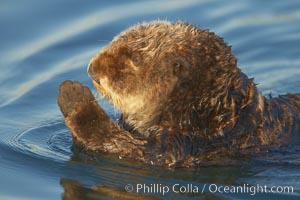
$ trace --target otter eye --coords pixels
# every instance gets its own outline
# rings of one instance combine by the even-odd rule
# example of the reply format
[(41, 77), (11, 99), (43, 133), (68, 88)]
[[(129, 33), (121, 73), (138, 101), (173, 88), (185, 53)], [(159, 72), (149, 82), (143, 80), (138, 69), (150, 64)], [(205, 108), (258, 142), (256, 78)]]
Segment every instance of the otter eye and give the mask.
[(142, 57), (140, 53), (138, 52), (134, 52), (131, 56), (131, 61), (136, 64), (140, 64), (142, 61)]
[(130, 59), (135, 63), (139, 63), (141, 60), (140, 56), (135, 56), (132, 58)]

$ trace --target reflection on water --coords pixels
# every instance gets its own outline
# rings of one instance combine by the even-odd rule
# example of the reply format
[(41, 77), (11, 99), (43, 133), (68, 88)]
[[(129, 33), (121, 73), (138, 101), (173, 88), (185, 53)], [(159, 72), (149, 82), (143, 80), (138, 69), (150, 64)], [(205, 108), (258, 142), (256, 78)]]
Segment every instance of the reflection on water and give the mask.
[[(86, 73), (86, 66), (92, 56), (122, 30), (139, 22), (158, 19), (182, 20), (197, 24), (202, 28), (208, 28), (225, 38), (239, 59), (239, 65), (246, 74), (254, 78), (263, 94), (299, 93), (300, 79), (300, 48), (300, 2), (295, 0), (281, 1), (216, 1), (209, 0), (163, 1), (135, 1), (129, 0), (117, 2), (92, 0), (86, 3), (76, 0), (71, 3), (66, 1), (42, 1), (30, 0), (16, 3), (9, 1), (0, 2), (0, 20), (1, 30), (0, 37), (0, 159), (0, 199), (130, 199), (137, 199), (141, 197), (133, 193), (127, 193), (124, 188), (126, 184), (159, 184), (171, 186), (177, 183), (181, 185), (193, 184), (201, 186), (208, 184), (229, 185), (258, 184), (270, 186), (292, 185), (294, 189), (293, 194), (256, 194), (254, 199), (298, 199), (300, 195), (299, 169), (300, 163), (300, 148), (295, 146), (285, 146), (264, 153), (242, 164), (233, 166), (210, 166), (197, 169), (183, 169), (167, 170), (105, 155), (95, 156), (83, 154), (77, 149), (73, 148), (69, 132), (64, 125), (56, 101), (58, 84), (66, 79), (77, 80), (93, 89), (93, 87)], [(180, 198), (199, 199), (238, 199), (253, 198), (250, 194), (238, 194), (212, 193), (207, 190), (200, 194), (181, 194), (169, 193), (164, 196), (160, 194), (143, 196), (144, 199)], [(107, 101), (101, 99), (100, 103), (112, 118), (117, 119), (115, 111)]]

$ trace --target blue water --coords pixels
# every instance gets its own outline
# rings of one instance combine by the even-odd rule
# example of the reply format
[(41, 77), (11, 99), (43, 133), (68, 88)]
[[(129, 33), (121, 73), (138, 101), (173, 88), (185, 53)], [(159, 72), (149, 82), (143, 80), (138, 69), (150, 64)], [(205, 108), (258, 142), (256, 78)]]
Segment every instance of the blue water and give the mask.
[[(256, 184), (271, 186), (293, 186), (293, 193), (255, 194), (212, 193), (206, 189), (204, 193), (196, 195), (168, 193), (164, 196), (160, 195), (155, 197), (181, 199), (300, 199), (300, 148), (293, 146), (279, 148), (261, 157), (254, 158), (244, 164), (233, 166), (214, 166), (195, 169), (184, 169), (168, 170), (114, 158), (108, 156), (92, 157), (81, 153), (72, 148), (72, 141), (68, 130), (63, 123), (63, 119), (56, 102), (58, 86), (65, 79), (77, 80), (89, 86), (96, 93), (86, 72), (87, 62), (120, 31), (140, 22), (158, 19), (181, 20), (196, 24), (205, 29), (209, 29), (223, 37), (232, 48), (234, 53), (239, 59), (238, 63), (241, 69), (250, 77), (254, 77), (259, 89), (267, 96), (270, 92), (274, 96), (280, 94), (300, 92), (300, 0), (272, 1), (251, 0), (221, 1), (197, 0), (159, 1), (135, 1), (131, 0), (121, 1), (82, 1), (78, 0), (68, 1), (51, 0), (45, 1), (32, 0), (22, 1), (11, 1), (5, 0), (0, 2), (0, 175), (0, 200), (27, 199), (62, 199), (75, 199), (104, 199), (128, 197), (123, 187), (128, 183), (135, 184), (140, 183), (173, 185), (177, 183), (183, 185), (191, 183), (201, 187), (205, 184), (231, 185)], [(100, 103), (112, 118), (117, 118), (113, 108), (107, 101), (101, 99)], [(70, 197), (72, 191), (74, 196)]]

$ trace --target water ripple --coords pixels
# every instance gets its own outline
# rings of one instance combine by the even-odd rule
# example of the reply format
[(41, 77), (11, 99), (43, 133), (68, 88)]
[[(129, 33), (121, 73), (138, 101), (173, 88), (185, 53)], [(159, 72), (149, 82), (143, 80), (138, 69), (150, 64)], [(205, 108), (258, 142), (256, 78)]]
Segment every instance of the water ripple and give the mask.
[(58, 75), (83, 66), (86, 66), (88, 62), (86, 61), (88, 60), (97, 52), (98, 48), (97, 49), (93, 49), (85, 52), (78, 55), (73, 55), (69, 58), (65, 58), (61, 63), (52, 64), (54, 65), (51, 65), (56, 67), (51, 67), (45, 71), (40, 73), (34, 74), (33, 73), (31, 77), (29, 77), (30, 79), (15, 85), (9, 89), (3, 89), (4, 93), (0, 102), (0, 108), (5, 106), (17, 100), (27, 93), (28, 92), (37, 86), (49, 80), (54, 77), (58, 76)]
[(78, 18), (80, 19), (68, 24), (63, 24), (59, 27), (54, 30), (49, 30), (49, 35), (42, 35), (42, 37), (34, 41), (30, 41), (30, 43), (22, 45), (21, 49), (14, 49), (9, 52), (8, 55), (2, 57), (9, 59), (11, 61), (21, 60), (39, 52), (50, 46), (86, 31), (94, 27), (107, 24), (121, 19), (139, 15), (144, 14), (151, 14), (159, 12), (164, 12), (172, 10), (181, 9), (185, 7), (193, 6), (195, 4), (199, 4), (199, 0), (186, 0), (184, 1), (176, 0), (171, 2), (169, 1), (158, 1), (156, 2), (150, 1), (134, 3), (109, 7), (99, 10), (98, 8), (94, 13)]
[(21, 132), (17, 133), (10, 138), (6, 138), (6, 141), (0, 141), (7, 145), (12, 149), (19, 153), (25, 154), (26, 156), (42, 158), (47, 160), (62, 161), (69, 161), (71, 154), (70, 148), (72, 144), (72, 140), (70, 135), (63, 125), (62, 123), (55, 122), (57, 123), (52, 123), (31, 128)]

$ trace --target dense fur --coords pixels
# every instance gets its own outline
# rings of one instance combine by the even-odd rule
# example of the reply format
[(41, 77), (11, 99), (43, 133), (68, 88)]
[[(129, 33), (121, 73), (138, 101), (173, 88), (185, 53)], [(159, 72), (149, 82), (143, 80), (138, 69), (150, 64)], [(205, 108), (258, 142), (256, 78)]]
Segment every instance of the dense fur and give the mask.
[[(118, 35), (107, 47), (103, 49), (91, 60), (88, 71), (98, 91), (108, 98), (118, 109), (122, 110), (123, 126), (110, 121), (102, 109), (98, 106), (93, 97), (80, 83), (67, 81), (60, 86), (59, 104), (74, 138), (76, 142), (89, 150), (98, 150), (117, 154), (123, 157), (129, 157), (149, 163), (160, 165), (175, 165), (190, 166), (195, 164), (206, 152), (219, 150), (228, 151), (260, 146), (286, 143), (299, 133), (300, 94), (282, 96), (268, 100), (259, 93), (253, 80), (248, 78), (237, 66), (237, 61), (230, 49), (222, 39), (207, 30), (202, 30), (189, 24), (180, 22), (174, 23), (163, 21), (156, 21), (138, 25), (127, 30)], [(73, 92), (80, 89), (82, 92)]]

